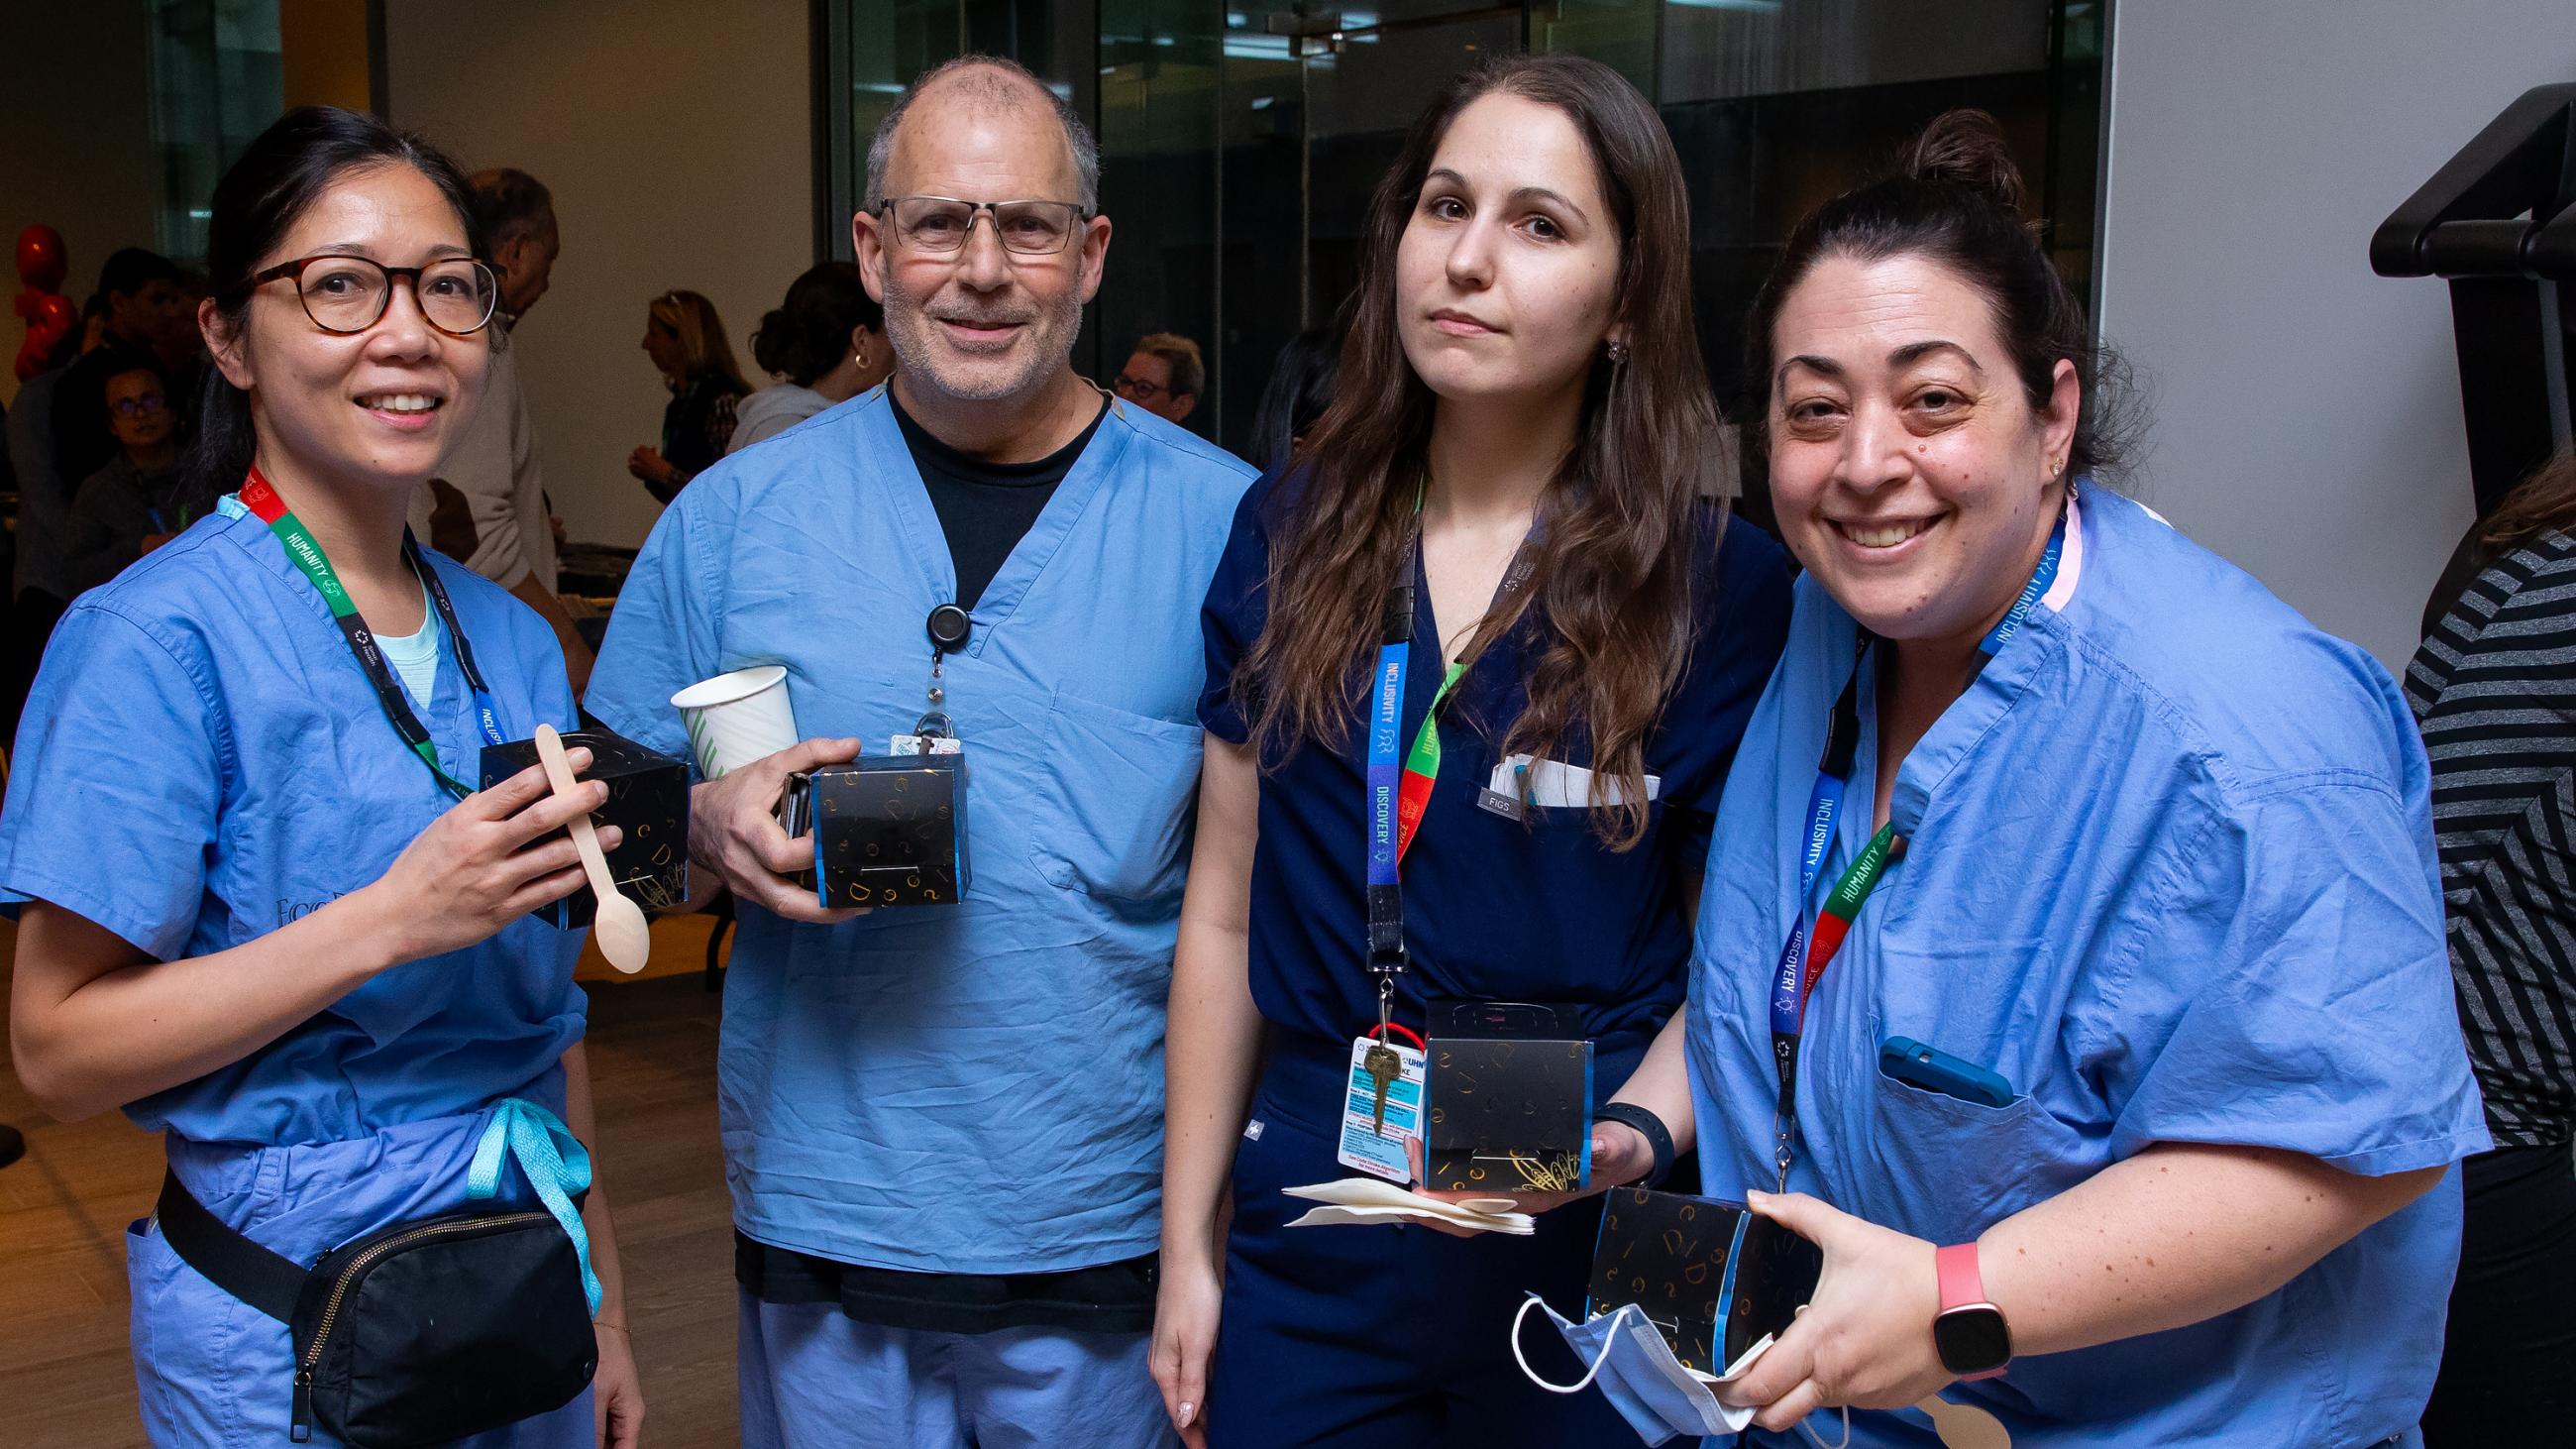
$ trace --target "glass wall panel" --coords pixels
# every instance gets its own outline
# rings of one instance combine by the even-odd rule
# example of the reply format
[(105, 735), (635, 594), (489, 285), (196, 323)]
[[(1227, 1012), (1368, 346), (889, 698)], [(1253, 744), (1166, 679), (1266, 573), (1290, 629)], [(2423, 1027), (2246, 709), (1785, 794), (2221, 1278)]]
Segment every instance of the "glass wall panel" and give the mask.
[(1325, 323), (1351, 288), (1367, 200), (1412, 119), (1442, 78), (1487, 53), (1526, 49), (1591, 56), (1617, 68), (1659, 107), (1692, 185), (1697, 329), (1723, 404), (1738, 417), (1751, 402), (1741, 372), (1741, 318), (1792, 224), (1810, 207), (1886, 165), (1906, 138), (1943, 109), (1976, 105), (1997, 115), (2032, 183), (2034, 211), (2069, 278), (2089, 292), (2096, 221), (2106, 0), (1546, 0), (1374, 0), (1343, 6), (1316, 0), (940, 0), (835, 0), (846, 12), (852, 86), (846, 167), (863, 167), (865, 139), (910, 75), (967, 48), (1016, 55), (1095, 117), (1104, 152), (1103, 204), (1116, 226), (1108, 274), (1077, 362), (1105, 381), (1143, 331), (1176, 331), (1202, 343), (1211, 379), (1191, 426), (1239, 448), (1278, 350), (1301, 330)]
[(149, 11), (149, 64), (151, 79), (151, 132), (162, 175), (155, 221), (156, 249), (173, 258), (196, 259), (204, 257), (211, 194), (223, 171), (280, 114), (284, 99), (278, 0), (154, 0)]

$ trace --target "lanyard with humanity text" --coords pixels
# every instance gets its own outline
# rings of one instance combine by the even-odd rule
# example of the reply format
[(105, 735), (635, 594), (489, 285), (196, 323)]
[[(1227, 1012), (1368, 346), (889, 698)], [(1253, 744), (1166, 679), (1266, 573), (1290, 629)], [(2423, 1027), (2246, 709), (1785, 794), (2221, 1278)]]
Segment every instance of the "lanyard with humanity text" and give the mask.
[[(410, 706), (407, 696), (321, 547), (255, 466), (238, 494), (242, 504), (272, 530), (290, 559), (320, 594), (374, 690), (381, 708), (406, 745), (421, 759), (444, 790), (461, 801), (472, 789), (450, 776), (439, 762), (436, 746)], [(404, 556), (418, 576), (450, 640), (461, 675), (471, 691), (477, 720), (486, 744), (503, 744), (495, 704), (474, 662), (470, 647), (443, 585), (406, 534)]]
[[(1456, 686), (1483, 650), (1481, 644), (1447, 666), (1440, 687), (1400, 765), (1398, 752), (1405, 683), (1414, 631), (1420, 499), (1417, 495), (1416, 516), (1387, 597), (1369, 718), (1366, 762), (1368, 967), (1376, 979), (1382, 1038), (1392, 1010), (1393, 978), (1407, 969), (1399, 867), (1419, 828), (1441, 766), (1440, 715)], [(1486, 627), (1508, 612), (1534, 570), (1540, 523), (1536, 518), (1507, 566), (1478, 631), (1487, 645), (1501, 629)]]
[[(1772, 978), (1768, 1012), (1780, 1091), (1775, 1125), (1778, 1189), (1785, 1193), (1792, 1158), (1796, 1074), (1807, 1001), (1843, 943), (1852, 924), (1892, 858), (1904, 849), (1892, 822), (1876, 831), (1836, 880), (1809, 927), (1806, 914), (1814, 886), (1829, 855), (1853, 770), (1860, 728), (1857, 694), (1872, 639), (1864, 630), (1856, 646), (1853, 672), (1837, 699), (1810, 800), (1806, 830), (1796, 845), (1800, 852), (1797, 913)], [(1979, 642), (1980, 653), (1991, 659), (2009, 642), (2056, 578), (2065, 532), (2062, 517), (2034, 572), (2005, 615)]]

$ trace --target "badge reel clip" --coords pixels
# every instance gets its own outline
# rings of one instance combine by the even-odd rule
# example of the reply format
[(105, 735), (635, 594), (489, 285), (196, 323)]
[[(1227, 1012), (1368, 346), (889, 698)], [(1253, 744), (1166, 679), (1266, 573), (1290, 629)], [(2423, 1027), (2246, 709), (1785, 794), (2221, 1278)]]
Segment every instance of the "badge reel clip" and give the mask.
[(889, 737), (890, 756), (922, 756), (957, 755), (962, 753), (962, 742), (958, 739), (950, 715), (945, 711), (944, 657), (963, 648), (971, 633), (971, 618), (963, 608), (951, 602), (934, 608), (925, 621), (925, 632), (933, 647), (931, 675), (926, 691), (928, 709), (918, 718), (910, 734)]
[(968, 771), (963, 749), (945, 706), (942, 664), (946, 655), (963, 646), (972, 624), (963, 608), (947, 603), (931, 611), (925, 626), (933, 651), (926, 709), (908, 733), (890, 736), (886, 753), (812, 771), (803, 823), (811, 830), (815, 849), (814, 886), (818, 903), (828, 909), (956, 905), (971, 885), (967, 821)]

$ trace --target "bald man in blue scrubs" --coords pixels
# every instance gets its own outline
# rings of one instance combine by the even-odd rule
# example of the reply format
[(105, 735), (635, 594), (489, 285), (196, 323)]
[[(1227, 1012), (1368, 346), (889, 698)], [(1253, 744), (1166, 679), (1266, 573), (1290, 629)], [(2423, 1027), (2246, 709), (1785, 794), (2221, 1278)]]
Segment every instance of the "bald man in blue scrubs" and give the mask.
[[(1068, 354), (1108, 253), (1093, 143), (1067, 108), (1018, 66), (976, 57), (923, 76), (877, 132), (854, 242), (900, 361), (894, 379), (698, 476), (656, 527), (622, 595), (586, 704), (617, 731), (678, 754), (687, 742), (669, 695), (692, 682), (752, 664), (783, 663), (803, 744), (695, 788), (691, 854), (740, 904), (720, 1059), (722, 1128), (737, 1229), (743, 1440), (748, 1446), (842, 1446), (862, 1423), (871, 1443), (1133, 1449), (1172, 1437), (1145, 1363), (1159, 1225), (1162, 1024), (1199, 758), (1197, 612), (1251, 469), (1074, 375)], [(790, 875), (813, 864), (811, 841), (791, 841), (770, 813), (788, 773), (885, 750), (931, 708), (928, 615), (949, 604), (967, 612), (966, 638), (940, 665), (941, 701), (967, 759), (972, 885), (960, 905), (826, 912)]]

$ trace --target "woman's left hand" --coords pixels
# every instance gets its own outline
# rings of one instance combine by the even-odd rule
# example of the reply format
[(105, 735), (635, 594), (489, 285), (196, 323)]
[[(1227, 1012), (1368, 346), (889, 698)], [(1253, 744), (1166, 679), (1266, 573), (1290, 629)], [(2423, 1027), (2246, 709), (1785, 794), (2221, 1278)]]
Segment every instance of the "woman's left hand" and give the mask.
[(599, 1358), (593, 1383), (594, 1419), (599, 1449), (636, 1449), (644, 1416), (644, 1405), (630, 1337), (624, 1326), (596, 1323)]
[(630, 455), (628, 470), (633, 477), (649, 484), (667, 484), (676, 478), (676, 469), (650, 445), (638, 445)]
[(1805, 1194), (1768, 1194), (1753, 1190), (1746, 1195), (1752, 1210), (1814, 1242), (1823, 1252), (1822, 1274), (1813, 1299), (1789, 1329), (1736, 1381), (1714, 1386), (1721, 1403), (1757, 1409), (1757, 1426), (1782, 1433), (1819, 1408), (1889, 1409), (1912, 1406), (1954, 1378), (1940, 1363), (1931, 1331), (1939, 1304), (1934, 1244), (1869, 1223)]
[[(1523, 1193), (1510, 1196), (1514, 1211), (1535, 1215), (1643, 1178), (1653, 1167), (1653, 1149), (1641, 1133), (1623, 1123), (1604, 1121), (1591, 1125), (1592, 1167), (1589, 1186), (1577, 1191)], [(1425, 1196), (1451, 1202), (1478, 1200), (1492, 1202), (1499, 1194), (1475, 1191), (1438, 1191), (1416, 1188)], [(1432, 1222), (1423, 1225), (1456, 1237), (1481, 1237), (1483, 1230)], [(1417, 1183), (1425, 1177), (1418, 1144), (1414, 1150), (1413, 1164)]]

